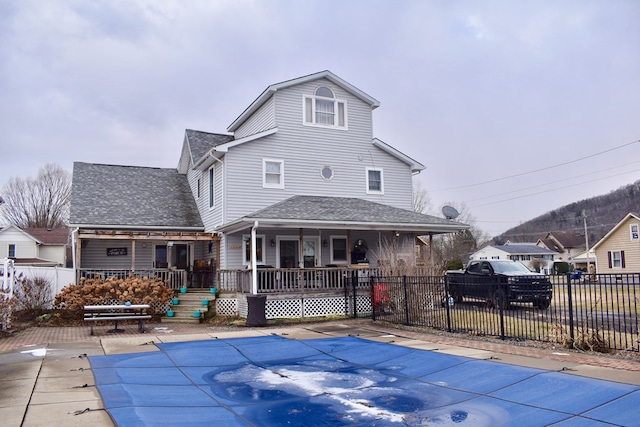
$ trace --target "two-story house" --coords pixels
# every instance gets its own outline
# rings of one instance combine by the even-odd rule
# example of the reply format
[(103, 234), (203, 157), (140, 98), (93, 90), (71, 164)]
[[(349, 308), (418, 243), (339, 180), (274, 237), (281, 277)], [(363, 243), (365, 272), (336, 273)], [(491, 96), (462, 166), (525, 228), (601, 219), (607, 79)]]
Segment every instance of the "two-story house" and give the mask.
[(268, 86), (229, 126), (226, 133), (211, 133), (193, 130), (186, 130), (177, 169), (168, 169), (83, 163), (74, 163), (70, 224), (74, 229), (76, 268), (81, 270), (110, 269), (136, 270), (166, 268), (173, 271), (209, 265), (222, 269), (244, 269), (259, 265), (281, 268), (307, 268), (367, 263), (374, 267), (379, 260), (384, 242), (415, 241), (416, 236), (455, 232), (469, 227), (463, 223), (412, 212), (412, 176), (425, 169), (422, 164), (373, 136), (372, 113), (380, 104), (377, 100), (327, 70)]
[(584, 252), (586, 244), (584, 236), (578, 233), (567, 231), (556, 231), (552, 232), (549, 232), (539, 238), (535, 245), (557, 252), (558, 254), (555, 258), (556, 261), (561, 261), (570, 262), (577, 256)]

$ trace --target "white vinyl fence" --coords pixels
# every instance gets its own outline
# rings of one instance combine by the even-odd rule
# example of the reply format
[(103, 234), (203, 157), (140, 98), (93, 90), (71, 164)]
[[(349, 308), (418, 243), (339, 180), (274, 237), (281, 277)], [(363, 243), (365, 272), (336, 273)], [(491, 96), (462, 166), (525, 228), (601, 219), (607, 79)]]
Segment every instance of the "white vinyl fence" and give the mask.
[(17, 277), (21, 273), (24, 278), (28, 279), (37, 278), (35, 277), (47, 279), (51, 284), (51, 291), (52, 297), (56, 295), (65, 287), (71, 284), (76, 284), (76, 277), (75, 270), (71, 268), (53, 267), (46, 267), (16, 266), (15, 269)]

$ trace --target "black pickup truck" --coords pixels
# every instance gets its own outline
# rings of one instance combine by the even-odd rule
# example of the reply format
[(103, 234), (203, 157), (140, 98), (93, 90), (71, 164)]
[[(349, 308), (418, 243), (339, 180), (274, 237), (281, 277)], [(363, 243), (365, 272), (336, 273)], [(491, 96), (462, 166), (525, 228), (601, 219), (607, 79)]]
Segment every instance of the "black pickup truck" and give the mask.
[(449, 295), (457, 302), (462, 302), (464, 297), (486, 300), (493, 307), (507, 308), (511, 302), (532, 302), (536, 308), (546, 309), (550, 306), (552, 295), (552, 285), (549, 280), (548, 276), (531, 271), (520, 262), (504, 260), (472, 260), (464, 270), (448, 271), (446, 275)]

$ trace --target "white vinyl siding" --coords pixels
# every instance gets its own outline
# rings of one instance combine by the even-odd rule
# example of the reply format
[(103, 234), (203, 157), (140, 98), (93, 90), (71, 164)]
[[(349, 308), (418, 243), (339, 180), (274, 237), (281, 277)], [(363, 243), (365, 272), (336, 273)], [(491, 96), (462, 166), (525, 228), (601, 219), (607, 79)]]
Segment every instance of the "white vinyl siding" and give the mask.
[(275, 127), (274, 103), (274, 99), (273, 97), (267, 101), (246, 121), (233, 133), (236, 140), (247, 136), (254, 135), (258, 133)]
[[(278, 132), (232, 148), (225, 155), (225, 213), (224, 224), (299, 194), (359, 198), (403, 209), (412, 209), (412, 176), (410, 166), (372, 144), (371, 108), (359, 99), (326, 82), (313, 82), (277, 92), (275, 96), (275, 108)], [(337, 98), (346, 100), (349, 106), (349, 131), (337, 132), (331, 128), (303, 126), (302, 95), (313, 94), (319, 84), (330, 86)], [(271, 158), (285, 161), (285, 188), (265, 188), (262, 164), (266, 154)], [(367, 193), (365, 167), (376, 167), (384, 170), (384, 195)], [(335, 174), (331, 180), (323, 179), (320, 172), (324, 166), (330, 166)], [(207, 230), (222, 221), (215, 222), (203, 216)]]

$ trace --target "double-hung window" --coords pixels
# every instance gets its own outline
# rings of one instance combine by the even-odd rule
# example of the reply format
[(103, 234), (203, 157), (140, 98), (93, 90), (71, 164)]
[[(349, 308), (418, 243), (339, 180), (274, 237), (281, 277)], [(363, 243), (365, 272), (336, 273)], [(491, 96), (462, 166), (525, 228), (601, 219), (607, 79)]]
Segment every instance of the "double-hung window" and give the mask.
[(277, 188), (284, 189), (284, 160), (268, 159), (263, 159), (263, 188)]
[(630, 237), (632, 241), (636, 241), (640, 240), (639, 229), (639, 225), (637, 224), (631, 224), (630, 227)]
[(624, 251), (617, 250), (619, 251), (612, 251), (608, 252), (608, 258), (609, 268), (625, 268), (625, 255)]
[(366, 169), (367, 191), (368, 194), (384, 194), (383, 175), (383, 170), (379, 168), (374, 168), (368, 167)]
[(8, 258), (16, 258), (16, 245), (14, 244), (8, 244)]
[(304, 96), (304, 124), (345, 129), (347, 128), (347, 119), (346, 102), (342, 100), (337, 99), (331, 89), (323, 86), (317, 88), (313, 96)]
[(347, 263), (347, 239), (343, 237), (331, 237), (331, 263)]

